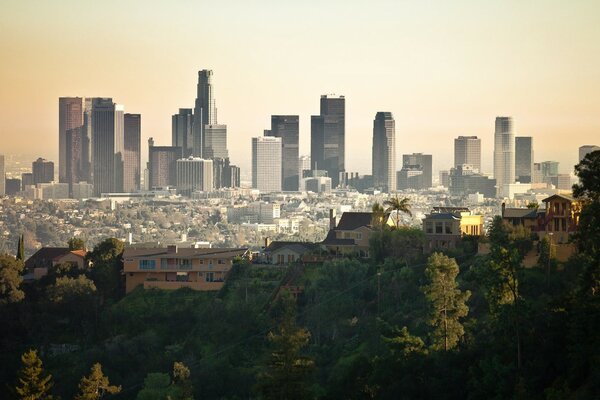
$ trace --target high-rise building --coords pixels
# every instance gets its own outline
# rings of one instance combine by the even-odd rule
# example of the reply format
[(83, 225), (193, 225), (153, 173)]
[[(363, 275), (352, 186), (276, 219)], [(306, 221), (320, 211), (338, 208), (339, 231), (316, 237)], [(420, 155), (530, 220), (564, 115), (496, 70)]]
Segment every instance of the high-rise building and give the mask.
[(67, 166), (66, 177), (66, 182), (69, 186), (69, 192), (71, 193), (73, 184), (87, 180), (83, 176), (84, 161), (82, 156), (83, 150), (83, 140), (84, 126), (71, 129), (67, 131), (66, 138), (66, 162)]
[(94, 98), (92, 102), (92, 110), (91, 114), (92, 124), (92, 135), (93, 183), (95, 196), (99, 196), (103, 193), (110, 193), (115, 192), (116, 186), (116, 173), (115, 169), (117, 162), (115, 155), (118, 144), (117, 139), (118, 125), (116, 121), (117, 119), (116, 105), (111, 98)]
[(302, 155), (304, 156), (300, 156), (298, 161), (299, 171), (298, 171), (300, 179), (302, 179), (306, 176), (304, 171), (310, 171), (311, 169), (311, 160), (310, 156), (306, 155)]
[(94, 98), (85, 98), (83, 113), (83, 122), (81, 144), (81, 180), (91, 184), (93, 181), (93, 160), (92, 137), (92, 111)]
[(533, 141), (532, 137), (523, 137), (517, 136), (515, 139), (515, 170), (516, 180), (521, 183), (532, 183), (534, 157), (533, 150)]
[(140, 190), (141, 174), (141, 114), (130, 114), (124, 114), (123, 166), (123, 192), (134, 192)]
[(470, 164), (480, 172), (481, 172), (481, 140), (476, 136), (460, 136), (454, 140), (454, 168), (464, 164)]
[(253, 188), (259, 189), (262, 192), (281, 192), (282, 186), (282, 181), (281, 177), (282, 169), (282, 150), (281, 152), (282, 139), (276, 137), (265, 136), (261, 137), (256, 137), (252, 138), (252, 180)]
[(241, 187), (241, 176), (240, 167), (234, 165), (230, 165), (230, 175), (229, 173), (230, 179), (230, 187), (233, 188), (237, 188)]
[(422, 169), (422, 174), (421, 189), (427, 189), (433, 187), (433, 180), (432, 155), (420, 153), (414, 153), (410, 154), (403, 154), (403, 166), (420, 166)]
[(311, 116), (311, 161), (313, 170), (327, 170), (329, 175), (332, 179), (332, 186), (337, 187), (339, 183), (340, 172), (345, 171), (345, 100), (344, 96), (322, 95), (320, 101), (320, 116)]
[(6, 186), (5, 179), (6, 175), (5, 170), (5, 159), (4, 155), (0, 154), (0, 196), (4, 196), (6, 193)]
[(423, 169), (421, 165), (404, 165), (401, 170), (397, 172), (397, 187), (399, 190), (414, 189), (423, 189)]
[(497, 117), (495, 121), (494, 159), (494, 177), (496, 181), (498, 192), (498, 196), (503, 196), (502, 192), (504, 185), (514, 183), (515, 179), (515, 142), (512, 124), (512, 119), (509, 117)]
[(579, 148), (579, 161), (584, 160), (582, 159), (588, 154), (595, 151), (599, 151), (600, 150), (600, 146), (594, 145), (585, 145), (580, 147)]
[(180, 157), (182, 151), (180, 147), (168, 146), (154, 146), (154, 142), (151, 137), (148, 141), (149, 148), (148, 167), (148, 189), (151, 190), (155, 188), (175, 187), (177, 183), (176, 162)]
[(555, 161), (545, 161), (540, 163), (541, 178), (543, 183), (551, 184), (551, 178), (556, 177), (559, 173), (559, 162)]
[(176, 161), (176, 179), (178, 192), (186, 196), (191, 196), (192, 193), (196, 191), (203, 191), (205, 192), (213, 190), (213, 161), (193, 157), (189, 157), (185, 159), (180, 159)]
[(197, 97), (195, 102), (194, 113), (193, 133), (194, 137), (193, 144), (193, 156), (198, 157), (203, 157), (204, 141), (204, 130), (206, 125), (217, 125), (217, 111), (214, 97), (212, 80), (213, 70), (202, 70), (198, 72)]
[(448, 188), (449, 186), (449, 171), (447, 170), (440, 170), (439, 173), (439, 184), (444, 187)]
[(42, 158), (38, 158), (36, 161), (32, 162), (32, 172), (33, 176), (34, 184), (43, 183), (49, 183), (54, 181), (54, 163)]
[(188, 108), (180, 108), (178, 114), (172, 115), (172, 146), (178, 147), (182, 148), (183, 152), (182, 157), (186, 158), (193, 154), (193, 149), (194, 140), (193, 131), (193, 110)]
[(533, 166), (532, 179), (532, 183), (542, 183), (543, 181), (542, 173), (541, 168), (541, 163), (534, 163)]
[(67, 131), (74, 128), (77, 128), (83, 125), (83, 112), (84, 100), (80, 97), (60, 97), (59, 100), (59, 182), (66, 182), (67, 176), (67, 143), (66, 139)]
[(26, 187), (34, 185), (33, 176), (33, 174), (31, 173), (22, 173), (21, 178), (21, 190), (24, 191), (25, 191)]
[(374, 120), (373, 133), (372, 156), (372, 171), (374, 186), (386, 192), (391, 192), (396, 190), (396, 159), (395, 136), (395, 122), (391, 112), (377, 112)]
[(299, 188), (298, 161), (299, 155), (299, 115), (271, 115), (271, 129), (265, 132), (265, 136), (277, 137), (282, 139), (282, 189), (285, 191), (297, 191)]
[(224, 158), (229, 158), (227, 147), (227, 125), (218, 125), (204, 125), (204, 135), (202, 155), (204, 159)]
[(21, 189), (21, 180), (16, 178), (6, 178), (5, 181), (5, 195), (9, 196), (13, 196), (18, 193)]

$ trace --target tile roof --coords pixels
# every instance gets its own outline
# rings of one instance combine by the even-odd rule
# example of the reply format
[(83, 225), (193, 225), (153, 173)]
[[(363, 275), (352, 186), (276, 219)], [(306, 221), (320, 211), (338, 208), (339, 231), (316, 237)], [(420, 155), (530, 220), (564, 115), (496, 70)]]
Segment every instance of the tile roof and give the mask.
[(247, 252), (247, 248), (178, 248), (176, 252), (169, 252), (167, 248), (126, 248), (123, 254), (123, 258), (150, 257), (168, 258), (175, 256), (181, 258), (206, 258), (223, 257), (227, 258), (231, 257), (242, 256)]
[(361, 227), (371, 227), (372, 219), (372, 212), (344, 212), (341, 217), (340, 221), (335, 229), (338, 230), (354, 230)]
[(32, 270), (37, 267), (46, 267), (50, 268), (54, 259), (65, 254), (69, 253), (69, 247), (44, 247), (40, 249), (25, 261), (25, 266), (27, 270)]

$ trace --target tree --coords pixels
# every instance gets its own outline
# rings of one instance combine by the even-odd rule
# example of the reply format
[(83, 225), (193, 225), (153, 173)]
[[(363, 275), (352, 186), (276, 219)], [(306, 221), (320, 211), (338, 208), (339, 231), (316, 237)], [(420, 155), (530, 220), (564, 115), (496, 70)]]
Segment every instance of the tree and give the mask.
[(0, 256), (0, 304), (16, 303), (24, 299), (25, 295), (23, 291), (19, 288), (23, 279), (21, 275), (24, 268), (23, 262), (9, 255), (5, 254)]
[(40, 399), (50, 400), (54, 397), (49, 393), (53, 385), (51, 374), (46, 375), (44, 371), (42, 361), (38, 356), (36, 350), (30, 349), (21, 356), (22, 367), (18, 374), (18, 383), (15, 389), (18, 399), (29, 400), (36, 400)]
[(144, 385), (136, 397), (137, 400), (148, 400), (169, 399), (173, 399), (177, 398), (174, 388), (171, 385), (171, 379), (167, 373), (149, 373), (144, 380)]
[(106, 394), (115, 394), (121, 392), (121, 386), (116, 386), (110, 385), (109, 379), (103, 374), (101, 364), (96, 362), (92, 367), (89, 376), (84, 376), (79, 383), (79, 393), (75, 396), (75, 400), (97, 400), (102, 398)]
[(70, 239), (69, 238), (68, 245), (70, 251), (79, 250), (86, 250), (86, 248), (85, 241), (80, 238), (74, 237)]
[(83, 275), (81, 275), (76, 278), (72, 278), (67, 276), (57, 278), (56, 283), (48, 288), (48, 296), (51, 301), (55, 303), (61, 303), (76, 300), (82, 300), (83, 298), (91, 296), (96, 291), (96, 287), (92, 281)]
[(579, 183), (573, 185), (573, 195), (577, 198), (585, 199), (593, 201), (600, 201), (600, 151), (595, 151), (587, 154), (575, 167), (575, 172), (579, 179)]
[(468, 309), (466, 302), (470, 296), (470, 291), (461, 292), (456, 281), (459, 271), (459, 267), (454, 260), (440, 253), (434, 253), (429, 258), (425, 273), (429, 283), (422, 288), (430, 304), (431, 310), (429, 324), (433, 327), (432, 340), (432, 348), (437, 349), (442, 349), (446, 351), (456, 346), (464, 333), (464, 327), (459, 320), (468, 314)]
[(102, 297), (117, 300), (121, 298), (124, 292), (122, 272), (123, 266), (121, 255), (124, 249), (124, 243), (114, 238), (110, 238), (99, 243), (87, 257), (92, 264), (90, 275)]
[(172, 374), (173, 376), (173, 385), (179, 389), (181, 393), (180, 397), (184, 400), (193, 399), (193, 388), (190, 379), (190, 371), (188, 367), (182, 362), (174, 362)]
[(384, 209), (380, 203), (376, 202), (372, 205), (372, 219), (371, 224), (374, 229), (378, 230), (382, 230), (386, 224), (386, 214)]
[(399, 199), (397, 194), (395, 198), (391, 198), (385, 201), (384, 201), (383, 205), (386, 206), (385, 212), (390, 213), (395, 212), (395, 226), (397, 230), (399, 226), (400, 217), (400, 213), (405, 213), (412, 217), (410, 202), (408, 198)]
[(24, 261), (25, 256), (24, 255), (24, 236), (22, 233), (19, 237), (18, 242), (17, 257), (16, 255), (17, 260)]
[(283, 311), (277, 333), (272, 332), (268, 333), (268, 341), (273, 345), (269, 363), (267, 367), (267, 371), (259, 375), (258, 388), (264, 399), (279, 399), (296, 400), (305, 399), (310, 397), (307, 387), (307, 381), (314, 367), (313, 359), (300, 355), (301, 349), (309, 343), (310, 333), (305, 329), (297, 327), (296, 322), (295, 303), (290, 294), (280, 296), (280, 305)]

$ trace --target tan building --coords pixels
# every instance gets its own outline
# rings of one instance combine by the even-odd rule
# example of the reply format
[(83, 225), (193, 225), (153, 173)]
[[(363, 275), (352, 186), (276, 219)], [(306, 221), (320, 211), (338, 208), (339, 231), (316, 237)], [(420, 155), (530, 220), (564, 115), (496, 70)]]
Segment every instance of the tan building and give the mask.
[(166, 289), (178, 289), (184, 287), (202, 291), (216, 291), (222, 288), (232, 267), (234, 258), (248, 256), (248, 250), (244, 248), (237, 249), (229, 248), (225, 249), (211, 248), (191, 248), (179, 249), (175, 246), (169, 246), (165, 248), (126, 248), (123, 254), (124, 270), (126, 281), (126, 293), (130, 292), (140, 285), (147, 289), (151, 288)]
[(557, 194), (542, 200), (545, 205), (545, 215), (543, 215), (543, 224), (538, 231), (538, 235), (540, 239), (545, 235), (551, 235), (552, 242), (556, 244), (565, 244), (569, 242), (569, 236), (578, 230), (579, 219), (582, 207), (581, 202), (568, 195)]
[(432, 213), (426, 215), (423, 221), (423, 228), (425, 235), (424, 253), (429, 253), (435, 250), (442, 249), (454, 249), (462, 238), (464, 236), (479, 236), (483, 234), (483, 215), (473, 215), (467, 208), (435, 208)]

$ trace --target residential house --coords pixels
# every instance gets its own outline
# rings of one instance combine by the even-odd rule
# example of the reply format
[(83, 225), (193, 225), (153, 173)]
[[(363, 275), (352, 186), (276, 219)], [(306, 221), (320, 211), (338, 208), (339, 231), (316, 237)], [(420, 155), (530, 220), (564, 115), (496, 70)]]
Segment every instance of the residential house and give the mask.
[(483, 216), (472, 214), (467, 208), (434, 208), (430, 214), (427, 214), (423, 220), (423, 230), (425, 234), (424, 252), (429, 253), (436, 250), (451, 249), (456, 248), (458, 244), (463, 237), (468, 235), (475, 236), (479, 236), (483, 234)]

